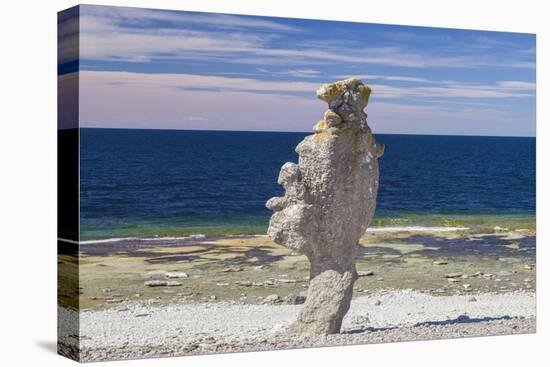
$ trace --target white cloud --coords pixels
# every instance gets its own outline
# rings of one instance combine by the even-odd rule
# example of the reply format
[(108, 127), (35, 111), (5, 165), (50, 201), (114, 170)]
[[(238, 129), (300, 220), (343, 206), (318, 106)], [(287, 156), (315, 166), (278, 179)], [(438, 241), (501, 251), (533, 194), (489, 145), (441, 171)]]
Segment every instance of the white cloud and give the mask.
[(497, 136), (501, 135), (512, 136), (535, 136), (535, 123), (521, 115), (493, 107), (479, 106), (470, 106), (434, 105), (424, 106), (381, 102), (371, 102), (367, 109), (369, 117), (369, 123), (375, 133), (394, 133), (425, 134), (444, 135), (448, 134), (455, 135), (484, 135)]
[(515, 89), (520, 90), (530, 90), (534, 91), (536, 88), (536, 83), (532, 82), (516, 81), (501, 81), (497, 83), (499, 87), (505, 88), (513, 90)]
[[(105, 72), (85, 71), (80, 73), (80, 112), (82, 127), (118, 127), (233, 130), (300, 131), (310, 131), (315, 122), (322, 117), (325, 104), (315, 98), (314, 93), (319, 83), (299, 82), (264, 81), (252, 79), (178, 74), (144, 74), (121, 72)], [(475, 133), (491, 135), (491, 131), (496, 134), (520, 135), (530, 133), (524, 116), (517, 116), (508, 110), (484, 105), (459, 105), (445, 104), (417, 105), (383, 102), (383, 88), (375, 86), (372, 102), (367, 108), (370, 123), (375, 132), (395, 133), (470, 134)], [(290, 96), (289, 93), (302, 92), (302, 96)]]
[[(82, 126), (87, 127), (165, 128), (182, 129), (251, 130), (305, 131), (318, 118), (324, 107), (313, 95), (309, 98), (293, 97), (277, 94), (248, 92), (239, 85), (244, 81), (235, 81), (232, 85), (232, 90), (201, 90), (180, 88), (182, 80), (170, 75), (156, 75), (152, 77), (127, 73), (111, 73), (81, 72), (80, 83), (80, 113)], [(225, 78), (202, 78), (204, 85), (214, 87)], [(197, 85), (198, 81), (190, 79), (185, 85)]]
[[(196, 90), (235, 91), (252, 93), (257, 92), (277, 94), (285, 96), (306, 93), (313, 96), (315, 90), (319, 88), (320, 83), (300, 81), (279, 81), (232, 77), (189, 74), (113, 72), (85, 71), (80, 73), (92, 79), (110, 85), (123, 85), (127, 88), (160, 88), (176, 90)], [(511, 81), (502, 82), (492, 85), (466, 84), (462, 83), (445, 81), (443, 86), (421, 86), (417, 87), (405, 86), (395, 86), (382, 84), (368, 83), (373, 90), (373, 97), (378, 98), (430, 97), (435, 98), (510, 98), (532, 97), (532, 94), (524, 91), (518, 92), (518, 86), (526, 83)]]
[[(435, 84), (449, 82), (451, 81), (441, 81), (426, 79), (427, 78), (405, 76), (387, 75), (365, 74), (356, 75), (355, 76), (365, 81), (383, 79), (381, 80), (396, 81), (400, 81), (418, 83), (422, 83)], [(337, 78), (349, 78), (349, 75), (344, 75), (342, 74), (337, 76)]]
[(86, 17), (81, 17), (80, 57), (84, 59), (134, 61), (146, 62), (153, 60), (172, 59), (180, 57), (191, 59), (202, 59), (207, 58), (212, 60), (227, 53), (246, 52), (261, 46), (266, 39), (258, 35), (231, 32), (223, 35), (219, 33), (190, 30), (166, 29), (159, 29), (155, 31), (130, 31), (107, 24), (102, 24), (103, 20)]
[(258, 68), (257, 70), (262, 73), (265, 74), (277, 76), (287, 76), (301, 78), (310, 78), (317, 77), (322, 73), (318, 71), (311, 69), (302, 69), (282, 71), (272, 71), (262, 68)]
[[(157, 11), (131, 8), (85, 6), (81, 18), (81, 57), (86, 59), (143, 62), (154, 60), (219, 60), (247, 65), (307, 65), (345, 63), (362, 65), (369, 64), (413, 68), (437, 67), (442, 68), (470, 68), (483, 66), (500, 67), (534, 68), (534, 62), (492, 60), (488, 60), (478, 55), (435, 55), (423, 52), (414, 52), (401, 47), (365, 47), (360, 44), (349, 44), (349, 40), (335, 40), (331, 43), (322, 47), (306, 41), (296, 44), (297, 48), (276, 48), (271, 45), (271, 40), (280, 38), (285, 32), (297, 32), (298, 29), (273, 21), (259, 18), (217, 14)], [(203, 25), (209, 26), (209, 31), (204, 30)], [(153, 22), (164, 21), (162, 25)], [(192, 25), (202, 25), (198, 29)]]
[(518, 88), (498, 84), (494, 85), (490, 84), (480, 85), (479, 84), (451, 83), (446, 81), (440, 86), (428, 86), (412, 87), (394, 86), (379, 84), (369, 84), (373, 90), (374, 94), (381, 98), (429, 97), (434, 98), (471, 98), (475, 99), (484, 98), (522, 98), (533, 97), (533, 94), (525, 91), (518, 92)]
[(132, 25), (139, 23), (146, 23), (150, 24), (155, 21), (160, 21), (169, 22), (175, 25), (182, 25), (195, 24), (203, 26), (206, 25), (212, 25), (221, 28), (239, 29), (248, 28), (281, 32), (294, 32), (301, 31), (297, 28), (260, 17), (252, 17), (238, 16), (227, 14), (192, 12), (174, 11), (112, 6), (94, 6), (84, 5), (82, 14), (86, 17), (94, 17), (112, 23), (117, 22)]
[(163, 88), (169, 90), (203, 90), (253, 92), (270, 92), (287, 95), (292, 92), (307, 92), (313, 95), (315, 90), (320, 86), (318, 83), (291, 81), (269, 81), (246, 78), (234, 78), (230, 77), (189, 74), (155, 73), (112, 72), (92, 71), (82, 71), (81, 76), (97, 83), (101, 83), (105, 85), (114, 85), (123, 86), (128, 89), (133, 88), (147, 89), (156, 88)]

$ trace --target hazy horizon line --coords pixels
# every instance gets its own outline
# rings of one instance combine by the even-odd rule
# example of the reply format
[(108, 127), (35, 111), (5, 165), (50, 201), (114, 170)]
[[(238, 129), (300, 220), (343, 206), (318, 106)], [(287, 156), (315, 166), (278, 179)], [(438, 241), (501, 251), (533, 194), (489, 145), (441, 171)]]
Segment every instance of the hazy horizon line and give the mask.
[[(225, 130), (221, 129), (204, 129), (182, 128), (159, 128), (137, 127), (95, 127), (86, 126), (77, 128), (82, 129), (99, 129), (122, 130), (156, 130), (179, 131), (225, 132), (247, 132), (270, 133), (315, 133), (312, 131), (302, 131), (298, 130), (296, 131), (274, 130), (239, 130), (229, 129)], [(522, 138), (536, 138), (536, 135), (484, 135), (464, 134), (440, 133), (442, 134), (432, 133), (405, 133), (383, 132), (371, 132), (375, 135), (403, 135), (426, 136), (454, 136), (461, 137), (459, 136), (468, 137), (506, 137), (515, 138), (513, 137)], [(58, 129), (61, 130), (69, 130), (67, 129)]]

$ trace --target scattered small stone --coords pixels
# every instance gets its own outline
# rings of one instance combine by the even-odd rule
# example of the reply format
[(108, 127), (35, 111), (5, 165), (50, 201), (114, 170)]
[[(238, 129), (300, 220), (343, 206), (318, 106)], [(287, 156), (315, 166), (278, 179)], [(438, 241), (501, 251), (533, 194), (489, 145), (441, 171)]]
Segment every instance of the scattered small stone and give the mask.
[(273, 285), (275, 284), (273, 280), (267, 280), (263, 282), (264, 285), (269, 286)]
[(210, 298), (211, 300), (215, 300), (218, 298), (214, 295), (211, 295)]
[(468, 302), (477, 302), (477, 299), (476, 298), (472, 296), (473, 297), (469, 297), (468, 300)]
[(151, 287), (158, 287), (165, 286), (167, 285), (167, 281), (163, 280), (151, 280), (143, 282), (145, 285)]
[(532, 289), (532, 286), (528, 284), (528, 285), (525, 286), (526, 289)]
[(229, 283), (216, 283), (217, 286), (223, 286), (224, 287), (229, 285)]
[(533, 270), (535, 268), (535, 264), (527, 264), (523, 267), (528, 270)]
[(462, 287), (466, 290), (471, 290), (472, 286), (469, 284), (463, 284)]
[(461, 281), (460, 279), (456, 278), (447, 278), (448, 282), (455, 283), (457, 283)]
[(433, 264), (436, 265), (446, 265), (449, 263), (446, 261), (434, 261)]
[(506, 231), (510, 230), (509, 229), (509, 228), (497, 226), (495, 226), (494, 229), (495, 232)]
[(181, 286), (182, 284), (176, 281), (156, 280), (150, 280), (143, 283), (146, 284), (144, 285), (151, 287), (174, 286)]
[(219, 271), (222, 272), (239, 272), (243, 270), (242, 268), (238, 267), (228, 267), (230, 268), (225, 268)]
[(166, 272), (165, 275), (168, 278), (188, 278), (188, 274), (184, 272)]
[(267, 296), (263, 299), (263, 303), (277, 303), (281, 301), (281, 299), (279, 295), (275, 294), (272, 294)]
[(529, 278), (525, 278), (524, 281), (524, 282), (529, 283), (533, 282), (533, 279)]
[(248, 287), (253, 285), (253, 282), (251, 281), (240, 281), (236, 282), (236, 283), (241, 286), (244, 286)]
[(497, 276), (504, 277), (511, 276), (512, 274), (512, 272), (508, 271), (504, 270), (506, 271), (500, 271), (496, 273)]
[(134, 315), (136, 317), (146, 317), (151, 315), (148, 313), (142, 313)]
[(463, 273), (457, 272), (455, 273), (449, 273), (445, 274), (445, 278), (457, 278), (462, 277)]
[(384, 281), (384, 277), (380, 276), (375, 279), (378, 281)]
[(161, 270), (153, 270), (145, 273), (145, 275), (150, 276), (161, 276), (165, 274), (165, 271)]
[(284, 283), (295, 283), (298, 282), (294, 279), (277, 279), (277, 282)]
[(120, 303), (124, 301), (121, 299), (109, 299), (104, 302), (109, 303)]
[(103, 294), (104, 293), (108, 293), (112, 292), (112, 289), (108, 288), (104, 288), (106, 289), (102, 289)]
[(349, 318), (350, 325), (351, 324), (355, 326), (359, 326), (363, 327), (370, 324), (370, 319), (368, 315), (356, 315)]
[(306, 299), (306, 297), (302, 295), (299, 295), (291, 294), (284, 298), (285, 303), (288, 304), (296, 305), (305, 303)]
[(381, 301), (380, 300), (376, 300), (374, 303), (375, 306), (377, 306), (381, 305)]
[(264, 268), (266, 266), (264, 265), (260, 265), (252, 267), (256, 270), (260, 270)]
[(367, 271), (357, 271), (357, 276), (359, 277), (370, 276), (374, 275), (374, 271), (370, 270), (365, 270)]

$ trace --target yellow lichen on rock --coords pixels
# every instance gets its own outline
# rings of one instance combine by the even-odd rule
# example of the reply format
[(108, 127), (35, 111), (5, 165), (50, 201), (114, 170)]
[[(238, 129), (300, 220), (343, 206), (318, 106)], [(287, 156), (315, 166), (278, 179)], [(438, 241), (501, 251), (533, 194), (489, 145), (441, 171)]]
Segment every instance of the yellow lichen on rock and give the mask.
[(319, 144), (327, 140), (333, 136), (330, 130), (331, 129), (328, 129), (321, 132), (315, 134), (314, 139), (315, 137), (315, 142)]
[(342, 119), (338, 114), (331, 110), (327, 110), (324, 115), (324, 119), (326, 122), (328, 127), (332, 127), (337, 125), (341, 123), (342, 121)]
[(319, 90), (317, 95), (320, 99), (325, 101), (328, 102), (334, 99), (335, 98), (337, 98), (343, 93), (344, 89), (344, 84), (340, 82), (335, 82), (337, 83), (327, 84), (323, 84)]
[(327, 129), (327, 121), (324, 120), (320, 120), (314, 127), (313, 129), (315, 133), (319, 133)]
[(353, 89), (362, 84), (361, 80), (357, 78), (352, 78), (343, 80), (328, 84), (323, 84), (317, 92), (317, 97), (326, 102), (330, 105), (333, 100), (340, 98), (347, 88)]
[(361, 94), (365, 101), (364, 104), (365, 108), (367, 105), (372, 91), (371, 88), (366, 85), (360, 85), (358, 89), (360, 90)]

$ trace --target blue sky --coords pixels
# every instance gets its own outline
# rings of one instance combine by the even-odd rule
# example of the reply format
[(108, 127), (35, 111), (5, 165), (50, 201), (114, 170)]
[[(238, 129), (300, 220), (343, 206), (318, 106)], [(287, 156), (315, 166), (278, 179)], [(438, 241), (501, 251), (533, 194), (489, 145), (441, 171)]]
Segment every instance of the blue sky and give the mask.
[(524, 34), (309, 20), (167, 11), (118, 7), (80, 6), (80, 109), (81, 127), (100, 127), (286, 131), (308, 131), (322, 116), (327, 105), (315, 98), (315, 90), (323, 83), (358, 75), (373, 91), (367, 111), (374, 133), (488, 135), (535, 136), (535, 35)]

